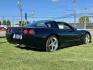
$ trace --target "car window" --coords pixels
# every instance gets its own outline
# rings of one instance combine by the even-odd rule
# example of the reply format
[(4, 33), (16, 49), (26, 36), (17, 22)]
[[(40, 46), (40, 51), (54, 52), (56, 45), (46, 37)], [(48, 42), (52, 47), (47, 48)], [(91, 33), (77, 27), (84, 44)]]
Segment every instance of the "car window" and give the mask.
[(36, 24), (36, 27), (46, 27), (45, 23), (41, 23), (43, 22)]
[(47, 23), (47, 27), (50, 28), (52, 28), (52, 25), (49, 23)]
[(47, 27), (50, 28), (58, 28), (57, 23), (54, 21), (49, 21), (51, 22), (46, 22)]
[(38, 22), (29, 23), (31, 24), (26, 25), (26, 27), (47, 27), (45, 23), (46, 22), (40, 21), (36, 21)]
[(62, 24), (58, 24), (59, 29), (71, 29), (68, 25)]
[(59, 29), (64, 29), (64, 25), (60, 24), (58, 25)]

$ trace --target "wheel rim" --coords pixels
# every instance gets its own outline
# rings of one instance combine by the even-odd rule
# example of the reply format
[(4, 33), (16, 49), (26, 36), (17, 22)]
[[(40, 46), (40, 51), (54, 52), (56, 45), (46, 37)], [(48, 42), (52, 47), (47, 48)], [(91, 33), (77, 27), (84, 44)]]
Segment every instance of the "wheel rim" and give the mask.
[(90, 41), (90, 36), (87, 34), (85, 38), (85, 42), (87, 45)]
[(46, 44), (46, 51), (55, 51), (58, 47), (58, 39), (57, 38), (53, 36), (54, 37), (49, 37)]

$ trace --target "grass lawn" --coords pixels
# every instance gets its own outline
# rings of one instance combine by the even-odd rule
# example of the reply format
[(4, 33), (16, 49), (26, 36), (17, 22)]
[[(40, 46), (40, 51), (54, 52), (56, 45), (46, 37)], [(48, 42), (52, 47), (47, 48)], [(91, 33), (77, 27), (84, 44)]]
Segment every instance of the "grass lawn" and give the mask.
[(8, 43), (7, 42), (5, 38), (0, 38), (0, 70), (93, 70), (93, 43), (91, 43), (87, 45), (83, 45), (70, 47), (58, 50), (59, 51), (51, 52), (36, 51), (30, 50), (32, 49), (26, 50), (28, 49), (22, 49), (15, 47), (16, 46)]

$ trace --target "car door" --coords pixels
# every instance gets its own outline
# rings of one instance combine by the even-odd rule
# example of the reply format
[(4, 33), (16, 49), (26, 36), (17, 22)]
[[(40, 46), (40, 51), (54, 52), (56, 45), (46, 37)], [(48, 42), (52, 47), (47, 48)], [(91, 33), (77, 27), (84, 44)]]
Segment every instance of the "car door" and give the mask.
[(76, 29), (75, 29), (69, 25), (65, 23), (61, 22), (59, 24), (58, 22), (59, 33), (60, 37), (62, 41), (62, 42), (66, 42), (75, 41), (79, 39), (80, 37), (80, 36)]

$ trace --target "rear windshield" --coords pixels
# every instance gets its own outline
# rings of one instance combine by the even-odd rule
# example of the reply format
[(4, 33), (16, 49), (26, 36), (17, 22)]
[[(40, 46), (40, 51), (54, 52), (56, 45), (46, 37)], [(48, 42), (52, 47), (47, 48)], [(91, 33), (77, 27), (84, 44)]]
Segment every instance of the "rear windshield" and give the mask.
[(38, 21), (36, 22), (30, 23), (25, 26), (26, 27), (47, 27), (44, 21)]

